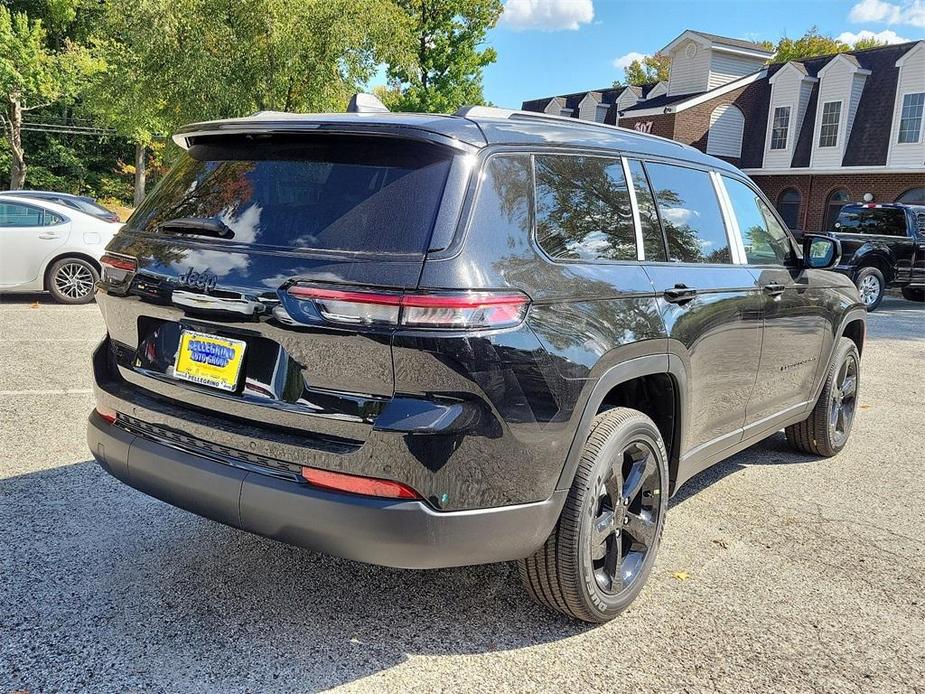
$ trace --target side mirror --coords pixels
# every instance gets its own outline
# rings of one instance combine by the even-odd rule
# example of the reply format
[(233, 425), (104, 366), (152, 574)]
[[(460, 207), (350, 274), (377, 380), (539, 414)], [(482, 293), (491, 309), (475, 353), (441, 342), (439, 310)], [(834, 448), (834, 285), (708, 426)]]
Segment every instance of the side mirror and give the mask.
[(838, 239), (828, 236), (809, 234), (805, 234), (802, 241), (803, 245), (803, 258), (805, 267), (813, 269), (828, 269), (840, 263), (842, 253), (841, 244)]

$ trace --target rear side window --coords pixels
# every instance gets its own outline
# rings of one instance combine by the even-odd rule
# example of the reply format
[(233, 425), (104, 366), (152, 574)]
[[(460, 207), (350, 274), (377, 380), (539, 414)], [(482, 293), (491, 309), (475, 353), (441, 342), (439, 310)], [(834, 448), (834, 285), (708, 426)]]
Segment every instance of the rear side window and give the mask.
[(578, 260), (637, 260), (634, 223), (627, 184), (620, 159), (584, 156), (539, 155), (534, 158), (536, 186), (536, 241), (552, 258)]
[(742, 238), (748, 264), (770, 264), (781, 265), (790, 260), (792, 252), (787, 232), (783, 229), (771, 212), (755, 191), (742, 182), (723, 176), (723, 180)]
[(127, 222), (128, 229), (165, 234), (190, 232), (205, 235), (238, 243), (285, 248), (374, 253), (422, 253), (426, 250), (442, 195), (452, 155), (440, 147), (408, 141), (371, 138), (319, 136), (315, 138), (262, 138), (195, 144)]
[(835, 226), (836, 230), (841, 232), (896, 236), (907, 236), (905, 210), (900, 208), (843, 208), (839, 213)]
[(706, 171), (658, 163), (647, 163), (646, 167), (655, 195), (659, 213), (666, 237), (670, 259), (674, 261), (696, 263), (731, 263), (731, 255), (722, 214), (711, 177)]

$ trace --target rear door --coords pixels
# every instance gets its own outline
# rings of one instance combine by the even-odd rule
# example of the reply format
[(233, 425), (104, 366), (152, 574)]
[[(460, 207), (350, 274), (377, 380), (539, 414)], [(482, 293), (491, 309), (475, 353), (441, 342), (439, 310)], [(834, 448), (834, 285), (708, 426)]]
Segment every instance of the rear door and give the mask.
[(131, 218), (109, 246), (100, 303), (121, 377), (159, 398), (239, 419), (352, 440), (364, 440), (375, 416), (394, 391), (389, 330), (362, 316), (344, 316), (337, 326), (323, 319), (315, 302), (300, 300), (287, 291), (294, 284), (326, 288), (334, 292), (363, 288), (404, 289), (416, 287), (452, 160), (450, 150), (417, 141), (353, 136), (316, 135), (307, 137), (228, 137), (196, 143)]
[(44, 260), (50, 256), (67, 241), (70, 223), (61, 216), (38, 206), (19, 202), (3, 201), (0, 205), (0, 286), (19, 286), (38, 280)]
[(712, 455), (740, 441), (747, 403), (754, 385), (761, 345), (761, 298), (754, 278), (744, 266), (734, 262), (733, 248), (725, 225), (714, 177), (709, 171), (660, 162), (647, 162), (645, 166), (655, 197), (661, 223), (667, 242), (668, 262), (652, 262), (647, 252), (646, 269), (660, 298), (659, 303), (669, 336), (669, 351), (686, 361), (688, 399), (684, 410), (689, 414), (682, 435), (681, 464), (688, 467), (679, 474), (685, 479)]

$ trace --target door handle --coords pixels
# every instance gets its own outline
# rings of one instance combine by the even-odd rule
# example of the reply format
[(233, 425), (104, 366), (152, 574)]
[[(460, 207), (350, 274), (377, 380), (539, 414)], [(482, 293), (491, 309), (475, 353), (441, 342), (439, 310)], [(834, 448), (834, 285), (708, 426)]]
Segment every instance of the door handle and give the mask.
[(786, 288), (783, 284), (778, 283), (774, 282), (763, 286), (763, 291), (768, 295), (772, 297), (779, 297), (785, 292)]
[(663, 294), (667, 302), (678, 304), (682, 304), (695, 298), (697, 294), (697, 290), (693, 288), (690, 288), (683, 284), (676, 284), (674, 287), (665, 289)]
[(51, 240), (60, 238), (59, 235), (55, 234), (44, 233), (38, 235), (39, 240), (40, 239), (47, 240)]

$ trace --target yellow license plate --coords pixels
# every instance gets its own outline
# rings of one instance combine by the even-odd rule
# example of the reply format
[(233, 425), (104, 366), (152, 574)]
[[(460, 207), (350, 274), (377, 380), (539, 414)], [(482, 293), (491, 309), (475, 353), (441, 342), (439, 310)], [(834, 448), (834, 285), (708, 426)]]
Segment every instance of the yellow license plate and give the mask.
[(173, 375), (180, 379), (228, 391), (234, 391), (237, 387), (243, 356), (246, 346), (244, 341), (225, 338), (193, 331), (182, 331)]

